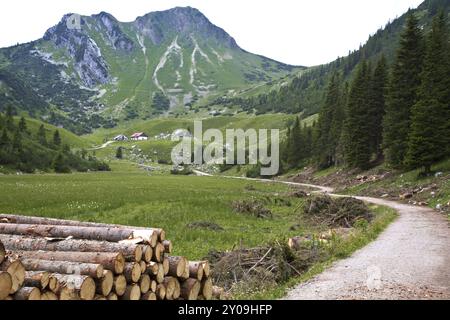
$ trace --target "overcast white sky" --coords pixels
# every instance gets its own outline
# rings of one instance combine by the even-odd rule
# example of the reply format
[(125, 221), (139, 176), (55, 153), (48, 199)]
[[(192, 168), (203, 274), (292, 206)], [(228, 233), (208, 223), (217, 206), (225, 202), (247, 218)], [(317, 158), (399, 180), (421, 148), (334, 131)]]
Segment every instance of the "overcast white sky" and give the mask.
[(76, 13), (89, 15), (103, 11), (109, 12), (121, 21), (130, 21), (148, 12), (167, 9), (176, 6), (190, 6), (198, 8), (215, 24), (223, 28), (233, 37), (243, 49), (287, 63), (307, 66), (330, 62), (338, 56), (344, 56), (351, 50), (355, 49), (380, 27), (405, 12), (411, 7), (416, 7), (424, 0), (26, 0), (1, 1), (0, 9), (0, 48), (41, 38), (48, 28), (56, 24), (65, 13)]

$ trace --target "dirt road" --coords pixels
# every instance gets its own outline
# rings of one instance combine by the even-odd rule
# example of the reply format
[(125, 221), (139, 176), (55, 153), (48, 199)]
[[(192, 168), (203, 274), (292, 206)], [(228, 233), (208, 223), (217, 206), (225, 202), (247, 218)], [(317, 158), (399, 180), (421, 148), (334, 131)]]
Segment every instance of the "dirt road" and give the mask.
[[(448, 219), (429, 208), (408, 205), (382, 199), (365, 197), (356, 197), (371, 203), (388, 206), (398, 211), (400, 217), (395, 221), (372, 243), (357, 251), (349, 258), (337, 262), (328, 269), (311, 280), (296, 287), (289, 292), (285, 298), (290, 300), (327, 299), (363, 300), (368, 299), (450, 299), (450, 231)], [(319, 192), (332, 193), (333, 188), (279, 181), (285, 184), (319, 188)], [(266, 182), (268, 180), (249, 179)]]

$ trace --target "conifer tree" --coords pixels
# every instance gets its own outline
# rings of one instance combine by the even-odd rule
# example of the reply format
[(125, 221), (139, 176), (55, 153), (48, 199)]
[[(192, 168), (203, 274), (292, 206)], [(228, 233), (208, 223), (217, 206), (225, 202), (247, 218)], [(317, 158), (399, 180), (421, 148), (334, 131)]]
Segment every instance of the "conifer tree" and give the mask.
[(26, 122), (24, 117), (20, 117), (22, 118), (20, 119), (18, 127), (21, 132), (25, 133), (27, 131), (27, 127)]
[(298, 167), (302, 158), (302, 146), (303, 146), (301, 126), (299, 117), (297, 117), (293, 127), (290, 131), (290, 139), (288, 153), (288, 163), (291, 168)]
[(369, 121), (370, 147), (371, 153), (376, 154), (377, 158), (382, 157), (382, 131), (383, 133), (382, 123), (385, 112), (385, 99), (387, 80), (387, 66), (385, 57), (383, 55), (376, 65), (373, 76), (370, 83), (369, 101), (368, 104)]
[(366, 61), (363, 61), (358, 67), (356, 75), (352, 83), (348, 99), (348, 102), (346, 110), (347, 117), (345, 121), (346, 140), (345, 149), (345, 156), (347, 165), (353, 168), (368, 169), (371, 156), (369, 144), (369, 115), (367, 111), (367, 102), (369, 89), (370, 75), (369, 67)]
[(53, 137), (53, 144), (56, 146), (60, 146), (61, 144), (61, 138), (59, 132), (59, 130), (55, 130)]
[(450, 48), (449, 43), (449, 35), (446, 14), (442, 12), (434, 18), (431, 33), (427, 36), (426, 47), (426, 51), (422, 75), (422, 83), (419, 92), (419, 99), (412, 109), (412, 116), (411, 131), (409, 139), (409, 147), (406, 162), (409, 168), (414, 168), (423, 167), (426, 173), (430, 172), (432, 163), (440, 160), (449, 155), (450, 133), (448, 130), (450, 121), (450, 93), (449, 52)]
[(46, 133), (45, 128), (43, 124), (41, 124), (37, 133), (37, 138), (40, 144), (44, 146), (47, 146)]
[(123, 156), (122, 147), (118, 147), (116, 151), (116, 158), (119, 159), (123, 159)]
[(412, 13), (408, 18), (406, 28), (401, 36), (400, 42), (389, 85), (385, 116), (383, 122), (383, 147), (387, 162), (392, 166), (399, 168), (403, 166), (408, 146), (408, 139), (410, 128), (411, 108), (417, 101), (417, 93), (421, 82), (420, 75), (422, 70), (423, 58), (423, 41), (422, 32), (419, 26), (418, 21)]

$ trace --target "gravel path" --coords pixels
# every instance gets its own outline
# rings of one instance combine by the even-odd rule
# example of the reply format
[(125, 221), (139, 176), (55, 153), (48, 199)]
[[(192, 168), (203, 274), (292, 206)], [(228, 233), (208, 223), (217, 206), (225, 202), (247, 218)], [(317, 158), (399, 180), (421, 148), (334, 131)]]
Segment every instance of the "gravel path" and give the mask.
[(356, 198), (376, 204), (388, 206), (398, 211), (400, 217), (390, 225), (375, 241), (354, 253), (351, 257), (337, 262), (321, 274), (291, 290), (285, 298), (289, 300), (318, 300), (322, 299), (333, 300), (369, 300), (377, 299), (388, 300), (431, 299), (450, 299), (450, 230), (448, 220), (443, 216), (428, 208), (407, 205), (382, 199), (363, 197)]
[[(327, 270), (308, 281), (299, 285), (290, 291), (284, 299), (291, 300), (397, 300), (442, 299), (450, 299), (450, 234), (449, 221), (442, 215), (429, 208), (408, 205), (377, 198), (363, 197), (355, 197), (364, 201), (393, 208), (399, 213), (399, 218), (392, 223), (374, 242), (357, 251), (349, 258), (336, 262)], [(335, 196), (332, 188), (284, 181), (275, 181), (289, 185), (316, 188), (322, 193), (326, 193)], [(241, 179), (273, 183), (273, 180), (252, 179), (239, 177), (224, 177), (226, 178)], [(196, 175), (211, 176), (197, 170)]]

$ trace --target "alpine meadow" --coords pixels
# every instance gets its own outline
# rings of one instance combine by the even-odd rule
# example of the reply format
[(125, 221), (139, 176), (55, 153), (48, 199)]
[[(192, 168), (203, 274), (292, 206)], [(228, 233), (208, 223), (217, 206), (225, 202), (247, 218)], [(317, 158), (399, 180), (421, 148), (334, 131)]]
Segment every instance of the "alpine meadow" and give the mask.
[[(289, 21), (287, 10), (305, 10), (328, 29), (344, 30), (344, 21), (363, 21), (350, 18), (350, 2), (336, 12), (343, 24), (327, 23), (318, 11), (308, 10), (311, 1), (261, 1), (261, 17), (250, 11), (243, 26), (240, 16), (210, 7), (211, 1), (179, 0), (146, 2), (135, 0), (136, 7), (121, 0), (81, 2), (63, 0), (56, 6), (45, 0), (38, 5), (42, 20), (26, 20), (26, 29), (37, 28), (50, 11), (65, 8), (59, 23), (49, 25), (41, 38), (0, 48), (0, 300), (172, 300), (169, 304), (149, 306), (150, 314), (219, 317), (217, 309), (229, 304), (231, 313), (276, 317), (271, 301), (252, 309), (240, 300), (291, 300), (450, 300), (450, 25), (450, 0), (398, 1), (378, 3), (380, 29), (371, 31), (365, 43), (332, 61), (309, 67), (307, 62), (295, 65), (247, 51), (244, 47), (257, 43), (266, 52), (280, 51), (259, 28), (265, 13), (273, 10), (272, 28), (279, 28), (279, 40), (293, 47), (290, 53), (319, 55), (318, 47), (307, 41), (306, 34), (320, 34), (319, 22), (307, 30), (298, 27), (301, 21)], [(222, 19), (239, 27), (235, 38), (214, 22), (217, 11)], [(388, 22), (385, 17), (395, 15), (393, 3), (411, 8)], [(20, 17), (18, 4), (4, 4), (7, 15)], [(7, 30), (20, 40), (27, 31), (14, 25)], [(354, 6), (353, 14), (368, 18), (371, 13)], [(141, 7), (149, 8), (134, 19), (124, 18)], [(343, 32), (340, 42), (357, 36)], [(246, 13), (247, 5), (234, 9), (234, 13)], [(333, 43), (317, 38), (336, 53)], [(320, 0), (326, 8), (332, 1)], [(188, 300), (202, 300), (191, 306)]]

